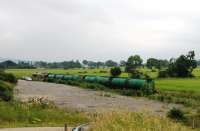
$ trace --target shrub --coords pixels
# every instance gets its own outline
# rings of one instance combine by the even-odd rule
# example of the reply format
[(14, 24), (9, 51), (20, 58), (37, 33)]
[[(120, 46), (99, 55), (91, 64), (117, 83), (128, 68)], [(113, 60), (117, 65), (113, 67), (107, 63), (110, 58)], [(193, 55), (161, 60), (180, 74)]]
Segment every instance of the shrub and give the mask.
[(110, 72), (113, 77), (119, 76), (121, 73), (121, 68), (119, 67), (113, 67), (115, 68), (111, 68)]
[(168, 73), (168, 71), (166, 70), (160, 70), (158, 74), (158, 77), (161, 78), (165, 78), (169, 76)]
[(181, 110), (176, 108), (172, 108), (168, 113), (167, 116), (172, 119), (179, 120), (181, 121), (185, 119), (184, 112)]
[(52, 83), (56, 82), (55, 81), (53, 78), (49, 78), (45, 81)]
[(0, 99), (1, 99), (5, 101), (10, 101), (13, 97), (13, 88), (11, 84), (1, 81), (0, 82)]
[(100, 70), (99, 73), (108, 73), (108, 71)]
[(66, 84), (74, 86), (80, 86), (80, 83), (78, 81), (74, 81), (68, 80), (70, 81), (66, 81)]
[(152, 69), (151, 72), (157, 72), (157, 70), (156, 69)]
[(13, 74), (2, 72), (0, 72), (0, 80), (6, 81), (12, 83), (17, 83), (17, 79), (16, 78)]

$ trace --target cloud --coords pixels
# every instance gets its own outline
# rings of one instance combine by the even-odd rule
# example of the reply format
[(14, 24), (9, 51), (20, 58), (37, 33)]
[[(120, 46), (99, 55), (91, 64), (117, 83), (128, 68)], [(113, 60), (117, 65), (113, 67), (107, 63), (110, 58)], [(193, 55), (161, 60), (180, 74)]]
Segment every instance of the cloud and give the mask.
[(168, 58), (177, 56), (181, 53), (185, 53), (190, 50), (196, 50), (198, 58), (200, 51), (199, 37), (198, 28), (199, 30), (200, 9), (198, 6), (200, 2), (197, 0), (190, 1), (186, 0), (170, 0), (166, 1), (158, 0), (128, 0), (124, 1), (114, 0), (104, 0), (100, 1), (96, 0), (74, 0), (72, 1), (66, 0), (3, 0), (0, 3), (0, 56), (20, 59), (41, 60), (55, 61), (77, 59), (81, 59), (103, 60), (112, 59), (116, 60), (125, 59), (130, 55), (135, 54), (139, 54), (146, 58), (151, 57)]

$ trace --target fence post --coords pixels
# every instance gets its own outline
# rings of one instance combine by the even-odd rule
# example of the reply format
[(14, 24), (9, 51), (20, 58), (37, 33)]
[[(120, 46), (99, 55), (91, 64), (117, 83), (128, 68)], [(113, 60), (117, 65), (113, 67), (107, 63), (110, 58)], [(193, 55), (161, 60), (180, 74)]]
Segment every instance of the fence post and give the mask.
[(67, 123), (65, 123), (64, 127), (64, 131), (68, 131), (67, 127)]
[(195, 129), (195, 119), (193, 117), (193, 123), (192, 128)]

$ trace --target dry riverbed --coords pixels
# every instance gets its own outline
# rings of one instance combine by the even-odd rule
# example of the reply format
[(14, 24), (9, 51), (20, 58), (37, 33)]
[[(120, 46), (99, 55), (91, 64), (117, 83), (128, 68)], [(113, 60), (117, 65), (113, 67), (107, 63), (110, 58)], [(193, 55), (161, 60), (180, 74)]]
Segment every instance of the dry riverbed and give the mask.
[(23, 101), (25, 101), (29, 99), (29, 98), (38, 97), (44, 97), (50, 100), (54, 101), (55, 104), (60, 107), (65, 108), (77, 110), (81, 111), (92, 112), (107, 110), (112, 109), (128, 109), (134, 111), (141, 111), (145, 110), (150, 112), (162, 114), (169, 110), (171, 108), (178, 105), (170, 104), (168, 104), (155, 101), (146, 99), (147, 98), (136, 98), (123, 96), (100, 91), (95, 91), (67, 85), (41, 82), (27, 81), (19, 80), (17, 87), (15, 89), (15, 97)]

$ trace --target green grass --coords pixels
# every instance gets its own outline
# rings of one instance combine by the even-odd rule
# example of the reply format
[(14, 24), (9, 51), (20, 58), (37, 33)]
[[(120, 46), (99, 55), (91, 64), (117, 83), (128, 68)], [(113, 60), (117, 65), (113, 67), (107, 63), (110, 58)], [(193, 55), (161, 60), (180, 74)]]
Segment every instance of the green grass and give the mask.
[[(110, 69), (108, 68), (102, 68), (100, 69), (67, 69), (69, 70), (61, 69), (9, 69), (5, 71), (8, 73), (13, 73), (17, 78), (21, 78), (23, 76), (31, 76), (33, 73), (38, 72), (48, 73), (63, 74), (72, 74), (85, 75), (89, 75), (106, 76), (110, 76)], [(151, 72), (150, 70), (146, 69), (141, 69), (144, 73), (148, 74), (152, 77), (155, 78), (157, 77), (157, 72)], [(120, 76), (121, 77), (128, 77), (128, 74), (123, 72)]]
[(200, 78), (190, 78), (192, 79), (187, 78), (183, 79), (179, 78), (172, 78), (170, 79), (157, 79), (156, 82), (156, 87), (161, 90), (182, 91), (193, 91), (198, 94), (200, 94)]
[(39, 104), (33, 103), (31, 104), (18, 102), (16, 101), (6, 102), (0, 101), (0, 128), (4, 128), (9, 127), (9, 128), (14, 127), (24, 127), (53, 126), (63, 126), (64, 123), (68, 123), (70, 127), (71, 126), (88, 122), (88, 118), (87, 117), (84, 113), (72, 111), (65, 110), (59, 109), (56, 107), (51, 105), (46, 106)]
[[(109, 69), (71, 69), (67, 70), (63, 69), (8, 69), (10, 70), (6, 70), (6, 72), (11, 73), (13, 73), (17, 78), (21, 78), (23, 76), (31, 76), (33, 73), (38, 72), (54, 73), (57, 74), (72, 74), (87, 75), (103, 75), (108, 76), (109, 74)], [(104, 71), (107, 73), (102, 73), (99, 71)]]
[(11, 84), (11, 83), (0, 80), (0, 102), (2, 100), (9, 101), (13, 98), (13, 94), (14, 84)]

